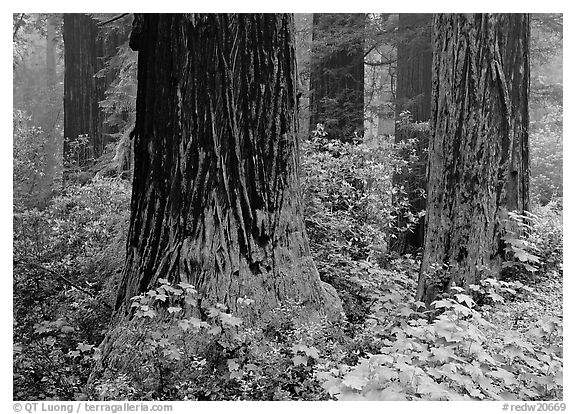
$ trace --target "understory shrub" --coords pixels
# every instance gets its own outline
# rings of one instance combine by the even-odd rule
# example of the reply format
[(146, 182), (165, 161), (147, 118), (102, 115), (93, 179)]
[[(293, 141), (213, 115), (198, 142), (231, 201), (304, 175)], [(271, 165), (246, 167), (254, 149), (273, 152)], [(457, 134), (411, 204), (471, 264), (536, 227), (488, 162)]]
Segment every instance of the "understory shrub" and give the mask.
[[(316, 137), (303, 144), (303, 184), (305, 218), (312, 251), (322, 279), (334, 285), (343, 299), (348, 321), (338, 326), (321, 319), (302, 324), (295, 322), (302, 309), (299, 303), (284, 303), (255, 326), (245, 327), (240, 316), (231, 314), (221, 305), (198, 310), (195, 287), (184, 284), (173, 285), (164, 280), (154, 289), (134, 298), (134, 318), (120, 329), (127, 345), (118, 362), (129, 366), (84, 388), (94, 364), (101, 360), (99, 345), (106, 333), (124, 257), (129, 212), (130, 184), (119, 179), (96, 178), (84, 186), (71, 185), (43, 209), (28, 209), (25, 203), (15, 203), (14, 227), (14, 398), (21, 400), (52, 399), (266, 400), (385, 399), (427, 400), (470, 399), (562, 399), (562, 317), (553, 313), (532, 312), (517, 304), (532, 305), (533, 286), (545, 278), (562, 278), (562, 204), (559, 198), (525, 215), (510, 214), (513, 223), (505, 240), (507, 277), (503, 280), (487, 279), (465, 292), (456, 287), (435, 302), (431, 311), (413, 300), (419, 263), (416, 257), (391, 254), (388, 245), (391, 238), (417, 222), (418, 215), (408, 209), (408, 194), (391, 184), (391, 177), (399, 171), (409, 172), (418, 142), (409, 141), (402, 145), (407, 157), (397, 158), (397, 149), (388, 139), (353, 144)], [(244, 297), (239, 305), (250, 307), (253, 300)]]
[(563, 119), (562, 106), (547, 103), (546, 115), (542, 117), (539, 121), (531, 125), (531, 131), (529, 136), (530, 146), (530, 168), (531, 172), (530, 181), (530, 195), (533, 205), (539, 205), (543, 206), (549, 203), (555, 199), (563, 197), (563, 136), (562, 129)]
[(129, 186), (121, 180), (95, 179), (89, 185), (68, 187), (66, 193), (53, 199), (45, 209), (23, 209), (14, 213), (14, 275), (13, 279), (14, 315), (14, 398), (21, 400), (50, 399), (73, 399), (86, 381), (90, 369), (92, 348), (102, 340), (112, 308), (116, 278), (123, 262), (128, 219)]
[(360, 143), (344, 143), (338, 140), (332, 140), (320, 133), (303, 143), (302, 160), (302, 180), (305, 224), (310, 241), (311, 250), (322, 279), (334, 286), (343, 300), (344, 309), (349, 321), (353, 323), (362, 321), (366, 314), (368, 301), (360, 286), (348, 276), (355, 272), (356, 261), (371, 260), (383, 264), (389, 262), (393, 257), (389, 249), (389, 241), (400, 233), (411, 231), (422, 215), (409, 205), (414, 195), (405, 192), (403, 185), (392, 185), (393, 174), (406, 173), (413, 167), (417, 144), (416, 138), (396, 146), (389, 136)]
[(374, 351), (362, 357), (354, 364), (332, 361), (317, 372), (317, 378), (323, 381), (323, 387), (334, 398), (342, 400), (517, 400), (562, 400), (562, 321), (560, 317), (544, 317), (526, 330), (513, 329), (507, 330), (499, 329), (488, 320), (491, 313), (503, 306), (504, 296), (527, 294), (520, 282), (514, 284), (487, 279), (479, 286), (471, 286), (475, 296), (484, 300), (480, 307), (472, 296), (465, 294), (462, 289), (453, 287), (451, 294), (432, 303), (434, 309), (428, 310), (419, 301), (410, 306), (396, 291), (383, 296), (375, 314), (368, 321), (364, 335), (370, 337)]
[(426, 193), (426, 171), (428, 159), (428, 148), (430, 132), (429, 122), (413, 122), (409, 111), (400, 112), (400, 117), (396, 125), (396, 135), (391, 156), (394, 168), (393, 185), (393, 200), (391, 214), (393, 221), (391, 237), (391, 248), (396, 252), (400, 253), (413, 252), (415, 246), (421, 245), (423, 237)]
[(40, 128), (31, 124), (31, 117), (23, 111), (15, 110), (13, 114), (13, 192), (16, 211), (35, 205), (42, 204), (52, 189), (52, 183), (47, 182), (48, 139), (47, 133)]
[(523, 215), (516, 212), (509, 212), (509, 220), (511, 225), (504, 239), (506, 246), (507, 261), (503, 263), (504, 270), (503, 275), (505, 279), (529, 281), (535, 282), (545, 277), (560, 278), (563, 272), (562, 266), (563, 258), (563, 239), (562, 224), (563, 216), (561, 200), (556, 199), (544, 206), (535, 207), (534, 212), (527, 212)]
[[(95, 399), (230, 400), (313, 400), (329, 398), (314, 375), (314, 369), (318, 362), (335, 350), (340, 330), (323, 319), (300, 325), (294, 322), (303, 309), (298, 303), (287, 303), (275, 309), (256, 326), (244, 327), (241, 319), (229, 313), (225, 306), (219, 304), (202, 310), (198, 309), (197, 293), (193, 286), (185, 283), (171, 284), (166, 280), (160, 280), (157, 288), (133, 298), (134, 318), (120, 330), (122, 350), (109, 357), (108, 373), (91, 385)], [(254, 301), (248, 298), (239, 298), (239, 307), (250, 307)]]
[(366, 302), (361, 292), (361, 288), (351, 281), (348, 276), (355, 261), (365, 259), (370, 256), (386, 254), (390, 222), (387, 213), (390, 209), (392, 191), (390, 183), (391, 171), (387, 163), (388, 151), (386, 142), (375, 142), (370, 145), (343, 143), (338, 140), (330, 140), (321, 134), (303, 143), (302, 158), (302, 181), (305, 223), (310, 242), (311, 250), (322, 279), (335, 287), (343, 301), (343, 306), (349, 321), (354, 322), (365, 317)]

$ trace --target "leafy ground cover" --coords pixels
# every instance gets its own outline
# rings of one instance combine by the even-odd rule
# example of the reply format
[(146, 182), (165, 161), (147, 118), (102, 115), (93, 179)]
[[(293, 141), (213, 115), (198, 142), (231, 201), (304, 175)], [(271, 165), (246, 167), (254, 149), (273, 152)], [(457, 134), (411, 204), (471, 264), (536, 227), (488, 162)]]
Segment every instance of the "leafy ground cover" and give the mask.
[[(356, 338), (364, 338), (369, 347), (354, 365), (330, 361), (317, 374), (327, 392), (334, 398), (345, 400), (433, 400), (488, 399), (523, 400), (562, 399), (562, 302), (555, 293), (562, 286), (558, 277), (542, 280), (532, 287), (518, 282), (509, 282), (486, 279), (482, 286), (473, 286), (471, 295), (463, 294), (460, 289), (454, 289), (453, 294), (435, 302), (435, 311), (424, 311), (423, 304), (410, 304), (411, 291), (407, 287), (416, 288), (412, 273), (386, 272), (387, 286), (367, 281), (376, 297), (376, 302), (362, 332)], [(383, 274), (375, 268), (371, 274)]]
[[(400, 256), (388, 250), (387, 240), (400, 229), (394, 228), (398, 207), (393, 202), (394, 189), (387, 183), (395, 167), (387, 142), (351, 145), (326, 141), (305, 143), (303, 164), (306, 219), (313, 255), (322, 278), (335, 286), (343, 300), (348, 320), (336, 325), (322, 319), (298, 323), (299, 303), (286, 303), (257, 325), (245, 327), (241, 318), (221, 306), (197, 310), (193, 285), (171, 285), (164, 280), (153, 290), (133, 299), (136, 317), (124, 331), (131, 368), (87, 385), (90, 373), (101, 357), (99, 346), (107, 329), (124, 252), (129, 203), (129, 185), (121, 179), (96, 179), (83, 186), (73, 186), (42, 210), (17, 207), (14, 218), (14, 398), (26, 400), (58, 399), (279, 400), (421, 400), (486, 399), (552, 400), (562, 398), (562, 212), (560, 200), (547, 204), (528, 217), (511, 216), (511, 221), (520, 220), (526, 227), (507, 236), (508, 270), (503, 279), (488, 278), (467, 292), (456, 289), (436, 301), (431, 311), (413, 300), (419, 267), (418, 256)], [(252, 306), (253, 298), (244, 298), (242, 306)]]

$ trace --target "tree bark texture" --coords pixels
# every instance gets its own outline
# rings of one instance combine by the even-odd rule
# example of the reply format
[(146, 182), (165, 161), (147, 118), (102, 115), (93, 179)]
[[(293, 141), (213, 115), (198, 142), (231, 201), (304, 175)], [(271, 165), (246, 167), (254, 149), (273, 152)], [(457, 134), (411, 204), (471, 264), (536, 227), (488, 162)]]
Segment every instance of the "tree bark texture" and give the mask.
[(427, 209), (425, 243), (416, 299), (429, 304), (438, 293), (446, 291), (452, 284), (464, 287), (477, 282), (485, 275), (499, 271), (505, 247), (502, 238), (505, 232), (507, 213), (513, 210), (524, 212), (529, 206), (528, 127), (529, 54), (529, 14), (440, 14), (434, 16), (434, 33), (433, 40), (434, 60), (432, 112), (431, 124), (432, 136), (429, 152)]
[(310, 99), (310, 131), (315, 131), (317, 123), (322, 123), (331, 138), (350, 141), (354, 138), (355, 134), (363, 135), (364, 113), (364, 40), (363, 36), (366, 16), (362, 14), (313, 14), (313, 42), (311, 60)]
[[(64, 156), (67, 163), (73, 163), (76, 168), (86, 167), (91, 159), (96, 158), (102, 153), (103, 147), (101, 139), (97, 89), (95, 75), (98, 69), (96, 45), (97, 31), (96, 21), (86, 14), (64, 14), (64, 28), (63, 32), (65, 69), (64, 82)], [(89, 136), (86, 144), (79, 142), (78, 136)]]
[(303, 221), (298, 174), (298, 145), (296, 137), (296, 73), (292, 16), (285, 14), (146, 14), (135, 16), (130, 46), (138, 52), (138, 82), (133, 191), (127, 257), (117, 300), (117, 312), (128, 311), (130, 298), (155, 286), (159, 278), (190, 283), (196, 287), (204, 305), (224, 304), (241, 315), (236, 299), (246, 296), (255, 300), (254, 309), (256, 317), (289, 299), (300, 301), (316, 312), (339, 316), (342, 307), (333, 288), (321, 281), (311, 256)]
[[(430, 118), (432, 82), (432, 39), (431, 32), (432, 14), (412, 14), (399, 14), (399, 22), (400, 38), (397, 49), (396, 116), (395, 140), (397, 144), (413, 139), (417, 140), (416, 151), (415, 155), (408, 151), (402, 152), (408, 168), (394, 175), (393, 180), (396, 187), (404, 187), (409, 204), (408, 210), (413, 217), (426, 208), (426, 200), (422, 192), (426, 187), (425, 166), (427, 162), (427, 150), (429, 143), (429, 129), (425, 126), (408, 123), (400, 122), (400, 114), (404, 111), (410, 111), (412, 122), (427, 122)], [(391, 244), (392, 248), (402, 254), (422, 248), (424, 240), (424, 217), (420, 217), (411, 232), (397, 232), (396, 237)], [(397, 228), (405, 228), (409, 222), (402, 213), (398, 217)], [(417, 156), (415, 161), (413, 155)]]
[(313, 13), (296, 13), (294, 16), (295, 21), (296, 55), (296, 59), (298, 63), (298, 81), (297, 85), (298, 93), (300, 97), (298, 101), (298, 113), (299, 135), (300, 139), (307, 139), (310, 135), (310, 109), (309, 105), (310, 77), (310, 65), (312, 37), (312, 29)]

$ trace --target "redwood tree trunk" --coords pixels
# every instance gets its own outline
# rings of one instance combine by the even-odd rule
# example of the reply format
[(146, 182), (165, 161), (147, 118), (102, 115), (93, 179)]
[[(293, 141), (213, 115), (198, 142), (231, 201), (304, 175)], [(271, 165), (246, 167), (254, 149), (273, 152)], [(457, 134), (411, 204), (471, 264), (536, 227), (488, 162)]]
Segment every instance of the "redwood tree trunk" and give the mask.
[(285, 14), (200, 14), (190, 15), (146, 14), (136, 15), (130, 44), (138, 53), (138, 83), (133, 192), (126, 261), (117, 301), (117, 313), (128, 311), (130, 298), (155, 286), (159, 278), (190, 283), (198, 290), (204, 305), (221, 303), (238, 312), (236, 299), (245, 296), (255, 300), (255, 313), (259, 315), (289, 298), (301, 301), (315, 312), (339, 315), (341, 306), (333, 288), (321, 281), (311, 256), (303, 221), (298, 174), (298, 145), (296, 137), (296, 73), (292, 16)]
[(54, 14), (47, 14), (46, 35), (46, 85), (50, 93), (51, 98), (49, 108), (54, 108), (47, 113), (46, 121), (42, 125), (43, 129), (48, 133), (46, 144), (44, 150), (46, 154), (46, 163), (43, 172), (43, 179), (46, 192), (44, 196), (46, 200), (61, 186), (62, 158), (63, 149), (61, 136), (56, 131), (56, 126), (61, 115), (62, 104), (61, 97), (61, 89), (57, 86), (56, 53), (57, 39), (56, 30), (58, 23), (58, 17)]
[(416, 299), (429, 304), (439, 292), (446, 291), (453, 284), (465, 287), (480, 280), (484, 275), (499, 271), (504, 252), (503, 236), (508, 212), (514, 210), (522, 212), (528, 209), (528, 133), (529, 47), (529, 14), (439, 14), (434, 17), (434, 59), (432, 117), (431, 121), (432, 139), (429, 152), (428, 187), (425, 245)]
[(314, 131), (318, 122), (323, 124), (330, 137), (348, 141), (353, 140), (355, 132), (362, 135), (364, 118), (364, 41), (363, 37), (365, 21), (365, 14), (313, 14), (313, 43), (311, 59), (310, 96), (310, 131)]
[(50, 88), (54, 87), (56, 83), (56, 41), (57, 43), (56, 35), (56, 17), (52, 14), (47, 15), (47, 19), (46, 46), (46, 56), (47, 78), (47, 86)]
[[(410, 111), (412, 122), (427, 122), (430, 118), (432, 79), (432, 63), (431, 14), (399, 14), (399, 21), (400, 38), (397, 50), (396, 117), (395, 140), (397, 144), (413, 139), (417, 139), (416, 152), (406, 151), (399, 154), (408, 164), (402, 171), (394, 175), (393, 181), (397, 187), (404, 186), (408, 203), (407, 209), (399, 212), (397, 228), (406, 228), (409, 222), (405, 215), (407, 213), (416, 218), (412, 231), (400, 232), (395, 233), (396, 238), (391, 242), (391, 247), (402, 254), (422, 248), (424, 240), (424, 217), (417, 218), (419, 212), (426, 209), (426, 200), (423, 193), (426, 188), (425, 168), (427, 160), (427, 150), (429, 143), (429, 129), (424, 125), (417, 125), (400, 121), (400, 114), (404, 111)], [(417, 157), (415, 162), (413, 155)]]
[[(64, 28), (63, 32), (65, 69), (64, 82), (64, 154), (65, 162), (74, 168), (83, 168), (89, 165), (89, 161), (101, 155), (103, 146), (101, 141), (99, 113), (95, 75), (97, 70), (97, 61), (96, 46), (97, 28), (95, 20), (85, 14), (64, 14)], [(80, 143), (79, 136), (88, 136), (86, 144)]]

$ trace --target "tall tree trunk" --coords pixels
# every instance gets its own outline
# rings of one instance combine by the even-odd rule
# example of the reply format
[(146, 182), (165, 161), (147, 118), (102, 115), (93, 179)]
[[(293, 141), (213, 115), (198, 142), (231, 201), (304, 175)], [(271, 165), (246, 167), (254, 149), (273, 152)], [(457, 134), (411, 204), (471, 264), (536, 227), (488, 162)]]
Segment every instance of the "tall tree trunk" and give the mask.
[[(61, 182), (62, 154), (62, 141), (60, 136), (56, 133), (55, 128), (61, 113), (61, 100), (57, 97), (58, 101), (51, 100), (56, 110), (48, 112), (47, 122), (43, 129), (48, 133), (45, 149), (46, 157), (46, 164), (44, 170), (44, 177), (46, 192), (45, 197), (46, 201), (60, 186)], [(57, 16), (53, 14), (47, 14), (46, 37), (46, 85), (51, 96), (56, 96), (56, 51), (57, 39), (56, 34), (57, 20)], [(52, 105), (47, 106), (52, 108)]]
[[(121, 20), (126, 25), (120, 25), (114, 26), (108, 30), (102, 30), (96, 40), (96, 53), (97, 57), (96, 70), (96, 91), (97, 101), (100, 102), (106, 99), (106, 93), (111, 85), (118, 76), (119, 72), (117, 68), (110, 67), (108, 64), (117, 54), (120, 47), (128, 41), (130, 30), (129, 19)], [(104, 151), (107, 145), (116, 140), (112, 136), (120, 131), (117, 127), (109, 125), (106, 121), (106, 115), (102, 109), (99, 109), (99, 117), (102, 151)], [(117, 116), (126, 116), (127, 119), (127, 114), (117, 114)]]
[(401, 38), (398, 44), (397, 54), (396, 113), (397, 119), (400, 112), (408, 110), (411, 114), (413, 122), (424, 122), (430, 120), (431, 106), (432, 76), (432, 45), (431, 32), (432, 14), (399, 14), (399, 30)]
[[(85, 14), (64, 14), (64, 54), (65, 64), (64, 87), (64, 153), (65, 161), (76, 168), (84, 168), (88, 166), (91, 160), (101, 155), (103, 148), (101, 138), (95, 74), (97, 70), (96, 39), (97, 35), (97, 28), (95, 20)], [(85, 144), (79, 140), (79, 136), (88, 137)]]
[(528, 111), (529, 69), (529, 14), (439, 14), (434, 17), (434, 59), (432, 117), (431, 121), (432, 139), (429, 152), (428, 189), (425, 244), (416, 298), (428, 304), (453, 284), (467, 288), (469, 284), (477, 283), (484, 275), (499, 271), (505, 248), (503, 240), (508, 212), (514, 210), (522, 212), (528, 209)]
[(56, 34), (56, 17), (52, 14), (47, 15), (47, 25), (46, 48), (47, 86), (50, 88), (54, 87), (56, 83), (56, 41), (57, 43)]
[[(431, 14), (399, 14), (399, 33), (400, 38), (397, 50), (396, 117), (395, 140), (396, 144), (405, 143), (412, 139), (417, 139), (416, 147), (399, 153), (407, 163), (407, 168), (403, 168), (402, 172), (395, 174), (393, 180), (396, 187), (404, 187), (405, 194), (397, 197), (407, 197), (408, 205), (398, 213), (397, 227), (406, 229), (409, 224), (408, 216), (418, 220), (412, 224), (412, 231), (397, 232), (391, 245), (396, 252), (404, 253), (422, 248), (424, 240), (424, 217), (418, 217), (418, 212), (426, 209), (426, 200), (423, 193), (426, 188), (425, 166), (427, 161), (426, 152), (429, 142), (429, 128), (423, 125), (415, 125), (411, 122), (427, 122), (430, 118), (432, 79), (432, 63)], [(411, 116), (410, 123), (402, 120), (400, 114), (404, 111), (410, 111)], [(418, 158), (414, 162), (414, 155)], [(415, 148), (415, 154), (411, 152)]]
[(349, 141), (353, 139), (356, 133), (362, 136), (364, 120), (364, 40), (363, 36), (366, 16), (362, 14), (313, 14), (313, 43), (311, 61), (310, 96), (310, 131), (315, 131), (317, 123), (322, 123), (331, 138)]
[(128, 309), (130, 298), (155, 286), (159, 278), (190, 283), (198, 290), (204, 304), (223, 303), (233, 311), (239, 311), (236, 299), (246, 296), (256, 300), (255, 311), (259, 315), (288, 299), (300, 300), (316, 312), (340, 315), (341, 306), (333, 288), (321, 281), (311, 256), (303, 221), (298, 174), (298, 145), (296, 137), (296, 73), (292, 16), (279, 14), (225, 14), (169, 15), (136, 15), (130, 46), (138, 52), (138, 88), (132, 209), (126, 261), (116, 307), (121, 312)]

